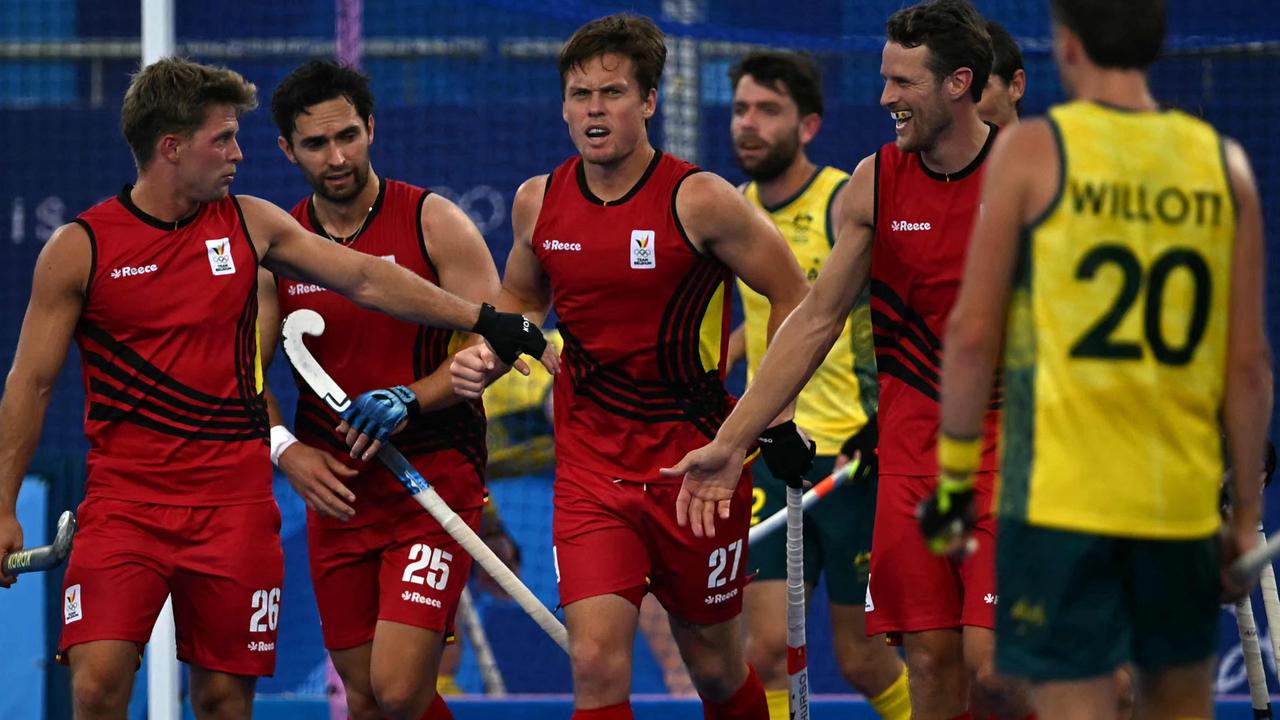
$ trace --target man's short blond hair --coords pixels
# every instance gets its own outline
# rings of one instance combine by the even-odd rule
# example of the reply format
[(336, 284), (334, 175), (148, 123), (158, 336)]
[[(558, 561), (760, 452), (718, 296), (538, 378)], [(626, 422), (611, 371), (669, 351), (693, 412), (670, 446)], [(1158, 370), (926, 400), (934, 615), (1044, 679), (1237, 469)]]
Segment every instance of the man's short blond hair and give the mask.
[(157, 142), (167, 133), (190, 135), (205, 122), (210, 105), (232, 104), (238, 116), (257, 107), (256, 87), (238, 73), (227, 68), (199, 64), (183, 58), (163, 58), (143, 68), (133, 76), (125, 95), (121, 116), (121, 128), (139, 169), (144, 169), (154, 156)]

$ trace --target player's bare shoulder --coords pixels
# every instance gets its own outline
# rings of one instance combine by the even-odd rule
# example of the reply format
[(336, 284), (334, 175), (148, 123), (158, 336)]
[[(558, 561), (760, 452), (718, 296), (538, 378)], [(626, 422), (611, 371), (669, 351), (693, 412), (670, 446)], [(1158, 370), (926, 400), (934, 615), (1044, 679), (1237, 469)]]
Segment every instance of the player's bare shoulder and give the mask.
[(550, 182), (550, 174), (542, 174), (530, 178), (523, 182), (517, 189), (514, 197), (512, 209), (512, 224), (517, 242), (530, 242), (537, 219), (541, 211)]
[(37, 262), (37, 277), (44, 277), (65, 289), (78, 291), (82, 293), (88, 289), (93, 268), (94, 257), (93, 240), (85, 226), (77, 222), (71, 222), (61, 226), (53, 232), (40, 253)]
[(832, 213), (839, 238), (841, 228), (846, 226), (870, 229), (874, 227), (877, 180), (876, 175), (878, 171), (877, 156), (873, 154), (865, 157), (858, 163), (849, 179), (838, 192), (833, 200)]
[(1018, 215), (1023, 223), (1031, 223), (1034, 219), (1042, 216), (1055, 201), (1060, 189), (1063, 160), (1055, 131), (1051, 123), (1046, 118), (1034, 118), (1003, 128), (997, 137), (987, 162), (985, 186), (992, 192), (1014, 202)]
[(705, 250), (708, 245), (723, 239), (732, 239), (744, 233), (750, 221), (758, 222), (764, 220), (764, 216), (748, 202), (742, 192), (720, 176), (710, 172), (697, 172), (684, 178), (676, 191), (675, 203), (676, 214), (690, 241), (698, 250)]

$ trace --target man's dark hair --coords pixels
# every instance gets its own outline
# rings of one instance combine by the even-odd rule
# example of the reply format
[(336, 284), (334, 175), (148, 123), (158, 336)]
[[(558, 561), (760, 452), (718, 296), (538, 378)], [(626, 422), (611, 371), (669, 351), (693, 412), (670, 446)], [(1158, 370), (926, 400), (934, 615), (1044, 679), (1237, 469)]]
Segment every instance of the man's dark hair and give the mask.
[(729, 71), (731, 86), (736, 89), (743, 76), (751, 76), (757, 83), (777, 90), (781, 86), (797, 105), (801, 117), (815, 113), (822, 116), (824, 110), (821, 70), (816, 62), (808, 54), (776, 51), (756, 51), (748, 54)]
[(1079, 37), (1090, 60), (1101, 68), (1144, 70), (1154, 63), (1161, 52), (1166, 29), (1166, 0), (1050, 0), (1050, 8), (1052, 19)]
[(334, 61), (317, 60), (305, 63), (294, 70), (279, 84), (273, 94), (271, 105), (273, 119), (281, 135), (287, 142), (292, 143), (292, 133), (296, 128), (296, 118), (313, 105), (341, 97), (351, 102), (367, 129), (373, 111), (374, 101), (368, 77), (352, 67)]
[(1024, 69), (1023, 58), (1018, 44), (1007, 30), (999, 23), (993, 20), (987, 20), (986, 28), (991, 39), (993, 54), (992, 75), (998, 76), (1007, 84), (1012, 83), (1016, 71)]
[(937, 79), (941, 80), (960, 68), (969, 68), (974, 76), (969, 92), (975, 102), (980, 100), (992, 67), (992, 46), (983, 19), (967, 0), (929, 0), (898, 11), (885, 23), (889, 41), (907, 48), (925, 46), (928, 50), (927, 66)]
[(572, 69), (579, 68), (592, 59), (610, 53), (630, 58), (642, 97), (646, 97), (656, 87), (664, 69), (667, 51), (663, 33), (649, 18), (623, 13), (606, 16), (589, 22), (578, 29), (565, 44), (560, 53), (558, 62), (562, 93), (569, 73)]

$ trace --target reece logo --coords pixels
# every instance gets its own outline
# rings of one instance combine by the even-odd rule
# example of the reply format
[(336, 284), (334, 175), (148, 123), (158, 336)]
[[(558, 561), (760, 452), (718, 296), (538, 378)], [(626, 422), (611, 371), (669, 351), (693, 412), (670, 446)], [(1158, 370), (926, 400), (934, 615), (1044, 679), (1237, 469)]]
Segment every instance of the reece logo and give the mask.
[(553, 239), (543, 241), (542, 245), (544, 250), (551, 251), (581, 252), (582, 248), (581, 243), (568, 243)]
[(891, 222), (891, 231), (900, 232), (929, 231), (932, 229), (931, 223), (927, 222), (912, 222), (901, 220), (895, 220)]
[(124, 277), (131, 277), (145, 274), (155, 272), (159, 267), (155, 264), (146, 265), (133, 267), (125, 266), (113, 269), (110, 274), (111, 279), (118, 279)]

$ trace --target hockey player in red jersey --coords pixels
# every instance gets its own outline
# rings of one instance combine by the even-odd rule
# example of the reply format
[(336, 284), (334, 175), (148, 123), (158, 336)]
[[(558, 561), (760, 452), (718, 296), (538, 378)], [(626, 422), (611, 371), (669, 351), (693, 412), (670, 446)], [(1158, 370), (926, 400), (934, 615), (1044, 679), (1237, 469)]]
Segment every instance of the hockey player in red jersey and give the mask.
[[(675, 484), (657, 471), (710, 438), (734, 402), (722, 384), (732, 273), (771, 300), (771, 332), (803, 296), (806, 281), (777, 230), (726, 181), (650, 146), (645, 125), (657, 109), (657, 85), (666, 55), (662, 33), (646, 18), (619, 14), (590, 22), (578, 30), (560, 53), (564, 118), (579, 153), (548, 174), (528, 179), (517, 192), (513, 210), (514, 239), (498, 307), (523, 310), (539, 321), (554, 308), (564, 341), (563, 368), (554, 388), (556, 471), (553, 531), (562, 602), (568, 627), (577, 719), (630, 719), (631, 652), (641, 599), (651, 591), (670, 613), (672, 629), (709, 719), (768, 719), (763, 687), (743, 658), (739, 628), (751, 493), (748, 479), (732, 497), (732, 517), (718, 537), (692, 538), (675, 525)], [(474, 397), (503, 368), (485, 348), (460, 352), (452, 365), (456, 388)], [(800, 441), (789, 420), (777, 432)]]
[(1029, 712), (1023, 691), (994, 672), (994, 518), (989, 513), (995, 461), (996, 400), (986, 419), (986, 454), (979, 486), (978, 552), (960, 560), (930, 553), (917, 525), (916, 508), (935, 491), (940, 357), (946, 319), (957, 293), (970, 233), (979, 205), (982, 170), (998, 129), (979, 120), (976, 108), (992, 64), (992, 49), (984, 22), (967, 0), (931, 0), (900, 10), (889, 19), (881, 67), (884, 85), (881, 101), (894, 123), (897, 138), (860, 162), (837, 202), (837, 242), (811, 293), (779, 331), (747, 394), (708, 446), (695, 451), (668, 472), (685, 478), (679, 510), (698, 536), (709, 532), (723, 515), (724, 502), (736, 492), (736, 467), (756, 434), (803, 385), (824, 356), (869, 280), (880, 393), (879, 487), (866, 608), (868, 634), (887, 633), (901, 639), (905, 647), (913, 714), (923, 718), (1024, 718)]

